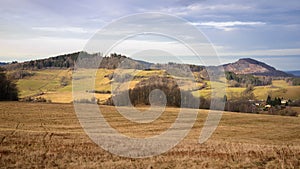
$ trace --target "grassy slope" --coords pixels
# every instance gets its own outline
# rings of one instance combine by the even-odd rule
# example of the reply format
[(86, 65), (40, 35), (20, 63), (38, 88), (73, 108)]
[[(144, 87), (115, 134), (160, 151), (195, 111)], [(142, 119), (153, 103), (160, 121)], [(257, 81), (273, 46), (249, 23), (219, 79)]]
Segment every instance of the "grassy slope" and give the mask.
[[(0, 150), (1, 154), (0, 159), (1, 167), (28, 168), (34, 167), (43, 168), (50, 168), (54, 167), (63, 168), (149, 168), (260, 168), (300, 168), (300, 117), (288, 117), (250, 114), (224, 113), (219, 125), (217, 129), (209, 140), (203, 144), (198, 144), (197, 141), (207, 115), (207, 110), (199, 110), (198, 118), (194, 126), (188, 135), (181, 143), (164, 154), (154, 157), (143, 159), (132, 159), (119, 157), (103, 150), (90, 140), (83, 131), (75, 115), (72, 104), (48, 104), (34, 103), (0, 102)], [(118, 115), (114, 107), (104, 106), (100, 106), (101, 110), (109, 124), (123, 134), (133, 137), (146, 137), (158, 134), (168, 128), (174, 121), (179, 110), (175, 108), (167, 108), (160, 118), (153, 122), (148, 124), (139, 124), (131, 122)], [(140, 110), (147, 109), (141, 106)]]
[(69, 83), (72, 75), (70, 70), (55, 70), (45, 69), (47, 70), (34, 71), (30, 71), (35, 74), (34, 75), (30, 77), (25, 77), (25, 78), (18, 81), (17, 84), (20, 91), (20, 97), (22, 98), (28, 96), (34, 95), (40, 92), (53, 92), (59, 90), (61, 90), (65, 87), (61, 86), (61, 85), (60, 81), (63, 76), (69, 79)]
[[(20, 96), (21, 98), (34, 95), (42, 92), (46, 93), (42, 97), (53, 101), (54, 102), (67, 103), (72, 101), (72, 88), (71, 83), (72, 72), (69, 70), (57, 70), (48, 70), (32, 71), (36, 74), (31, 77), (27, 77), (18, 81), (17, 84), (20, 91)], [(269, 93), (273, 97), (282, 97), (292, 99), (300, 99), (300, 86), (290, 86), (283, 80), (275, 80), (272, 85), (266, 86), (261, 86), (255, 87), (254, 93), (257, 99), (265, 99)], [(110, 80), (108, 78), (104, 78), (104, 76), (113, 73), (113, 70), (99, 69), (96, 74), (96, 83), (95, 90), (104, 91), (111, 90)], [(128, 83), (123, 83), (121, 87), (125, 89), (128, 85), (131, 89), (140, 81), (145, 78), (154, 75), (161, 75), (165, 72), (160, 70), (152, 71), (137, 71), (127, 70), (127, 72), (139, 77)], [(209, 86), (205, 89), (192, 92), (196, 96), (210, 97), (211, 93), (211, 86), (214, 86), (214, 89), (218, 90), (218, 88), (223, 86), (227, 86), (227, 84), (223, 82), (213, 82), (205, 81)], [(240, 94), (246, 88), (237, 88), (227, 87), (226, 90), (228, 98), (239, 96)], [(103, 94), (97, 94), (96, 97), (101, 100), (107, 99), (111, 95)], [(67, 86), (61, 86), (61, 81), (60, 83), (62, 77), (66, 77), (68, 84)], [(183, 89), (190, 89), (188, 81), (183, 85)], [(217, 97), (224, 97), (219, 94), (219, 96), (217, 92)], [(201, 86), (202, 82), (197, 85)]]
[(257, 98), (260, 99), (266, 99), (266, 98), (268, 94), (272, 96), (273, 97), (282, 97), (288, 99), (300, 99), (300, 86), (290, 86), (283, 80), (274, 80), (270, 86), (265, 86), (255, 87), (254, 93)]

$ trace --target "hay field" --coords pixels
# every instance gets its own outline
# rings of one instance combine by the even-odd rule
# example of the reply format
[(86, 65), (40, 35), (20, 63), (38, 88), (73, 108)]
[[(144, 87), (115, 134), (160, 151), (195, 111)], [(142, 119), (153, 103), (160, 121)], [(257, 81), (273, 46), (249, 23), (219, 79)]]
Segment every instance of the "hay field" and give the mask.
[[(0, 168), (113, 168), (273, 168), (300, 168), (300, 117), (288, 117), (264, 115), (235, 113), (224, 113), (220, 124), (215, 132), (209, 140), (203, 144), (198, 144), (197, 140), (207, 114), (207, 110), (199, 110), (198, 118), (192, 129), (186, 138), (179, 144), (168, 152), (155, 157), (140, 159), (135, 159), (120, 157), (113, 155), (97, 146), (83, 131), (76, 117), (72, 104), (53, 104), (31, 103), (9, 102), (0, 102)], [(101, 109), (106, 119), (115, 129), (124, 134), (133, 137), (146, 137), (158, 134), (170, 126), (173, 122), (178, 112), (178, 108), (167, 108), (160, 118), (155, 121), (145, 125), (131, 122), (118, 115), (114, 107), (104, 106), (100, 106)], [(141, 111), (148, 108), (140, 107)]]

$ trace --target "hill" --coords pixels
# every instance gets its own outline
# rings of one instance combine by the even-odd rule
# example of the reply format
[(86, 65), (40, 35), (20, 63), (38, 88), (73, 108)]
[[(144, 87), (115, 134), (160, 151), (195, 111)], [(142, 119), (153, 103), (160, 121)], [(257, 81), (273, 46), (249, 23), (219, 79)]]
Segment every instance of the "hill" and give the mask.
[(295, 70), (293, 71), (286, 71), (286, 73), (291, 74), (295, 76), (300, 77), (300, 70)]
[(292, 75), (276, 69), (273, 67), (262, 62), (249, 58), (242, 58), (244, 59), (240, 59), (236, 62), (223, 65), (225, 71), (233, 72), (237, 74), (248, 74), (266, 76), (272, 76), (287, 77), (292, 76)]
[[(187, 65), (191, 70), (193, 72), (198, 72), (202, 71), (206, 68), (201, 65), (181, 64), (177, 63), (157, 64), (151, 63), (139, 60), (135, 60), (120, 54), (113, 53), (108, 56), (99, 56), (99, 53), (93, 54), (89, 54), (85, 52), (78, 52), (74, 53), (61, 55), (55, 57), (51, 57), (46, 59), (35, 60), (19, 63), (14, 62), (9, 64), (0, 64), (0, 65), (8, 70), (14, 70), (18, 69), (29, 70), (34, 70), (52, 68), (73, 68), (75, 62), (78, 58), (79, 54), (90, 63), (91, 63), (90, 68), (99, 68), (114, 69), (120, 66), (120, 64), (126, 60), (126, 65), (122, 68), (143, 69), (160, 69), (167, 70), (170, 66), (173, 68), (185, 68)], [(291, 74), (278, 70), (271, 66), (259, 61), (249, 58), (240, 59), (236, 62), (222, 65), (225, 71), (230, 72), (237, 74), (248, 74), (262, 76), (289, 77), (293, 76), (291, 71)], [(100, 65), (93, 65), (100, 59), (102, 60)], [(220, 68), (220, 66), (210, 66), (210, 68)]]
[(3, 66), (9, 63), (4, 62), (0, 62), (0, 66)]
[[(129, 66), (125, 68), (145, 69), (148, 68), (151, 64), (147, 62), (134, 60), (125, 56), (118, 54), (113, 53), (109, 56), (99, 56), (99, 54), (98, 53), (94, 54), (89, 54), (85, 52), (78, 52), (74, 53), (61, 55), (55, 57), (51, 57), (46, 59), (33, 60), (20, 63), (16, 63), (16, 62), (10, 64), (4, 65), (3, 66), (5, 69), (10, 70), (15, 70), (19, 69), (28, 70), (35, 70), (53, 68), (74, 68), (75, 62), (78, 58), (80, 54), (80, 59), (82, 59), (86, 60), (89, 64), (90, 68), (99, 68), (114, 69), (118, 67), (120, 63), (124, 61), (126, 58), (126, 65)], [(100, 65), (95, 65), (100, 61), (98, 60), (102, 60)]]

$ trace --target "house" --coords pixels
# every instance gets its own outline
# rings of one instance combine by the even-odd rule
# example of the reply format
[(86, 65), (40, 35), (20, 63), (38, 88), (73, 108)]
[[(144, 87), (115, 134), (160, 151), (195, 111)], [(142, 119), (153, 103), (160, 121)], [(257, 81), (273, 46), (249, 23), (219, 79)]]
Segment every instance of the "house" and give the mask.
[(265, 111), (269, 110), (272, 106), (268, 104), (266, 105), (265, 105), (263, 110)]
[(286, 100), (281, 100), (281, 104), (284, 105), (285, 105), (290, 101)]

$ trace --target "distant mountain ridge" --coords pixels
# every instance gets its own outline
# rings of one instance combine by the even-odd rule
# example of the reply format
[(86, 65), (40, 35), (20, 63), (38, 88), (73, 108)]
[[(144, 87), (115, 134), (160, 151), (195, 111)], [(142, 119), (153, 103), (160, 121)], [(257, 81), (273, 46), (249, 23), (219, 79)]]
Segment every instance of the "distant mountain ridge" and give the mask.
[[(85, 52), (78, 52), (74, 53), (52, 57), (45, 59), (35, 60), (19, 63), (12, 63), (1, 66), (9, 70), (22, 69), (35, 69), (58, 68), (75, 68), (75, 62), (78, 58), (79, 54), (81, 55), (81, 59), (86, 59), (86, 62), (89, 63), (90, 68), (101, 68), (114, 69), (120, 67), (124, 68), (143, 69), (166, 69), (171, 66), (178, 68), (184, 68), (189, 67), (191, 71), (196, 72), (202, 71), (206, 67), (201, 65), (181, 64), (177, 63), (157, 64), (152, 63), (144, 61), (137, 60), (118, 54), (114, 53), (109, 56), (101, 56), (98, 54), (89, 54)], [(249, 58), (245, 58), (237, 60), (237, 62), (226, 64), (218, 66), (210, 66), (210, 68), (219, 68), (223, 67), (225, 71), (230, 72), (237, 74), (247, 74), (265, 76), (270, 76), (289, 77), (294, 75), (275, 69), (275, 68), (262, 62)], [(99, 61), (101, 58), (101, 65), (96, 65)]]
[(292, 75), (282, 71), (278, 70), (271, 66), (259, 61), (249, 58), (242, 58), (244, 59), (240, 59), (236, 62), (222, 65), (223, 66), (225, 71), (233, 72), (237, 74), (248, 74), (266, 76), (276, 76), (285, 77), (292, 76)]
[(0, 62), (0, 66), (7, 65), (9, 63), (4, 62)]
[(291, 74), (295, 76), (300, 77), (300, 70), (295, 70), (293, 71), (285, 71), (286, 73)]

